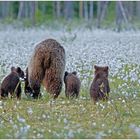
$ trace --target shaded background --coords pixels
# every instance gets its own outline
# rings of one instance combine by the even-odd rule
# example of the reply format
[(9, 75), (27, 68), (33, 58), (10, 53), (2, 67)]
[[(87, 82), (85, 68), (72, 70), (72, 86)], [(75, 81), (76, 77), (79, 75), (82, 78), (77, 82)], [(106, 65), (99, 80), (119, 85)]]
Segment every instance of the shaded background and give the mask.
[(88, 24), (88, 26), (93, 26), (99, 28), (111, 28), (115, 29), (119, 31), (123, 29), (128, 29), (126, 30), (138, 28), (140, 27), (140, 1), (0, 1), (0, 22), (5, 24), (6, 23), (17, 23), (21, 23), (25, 26), (35, 26), (45, 24), (53, 24), (53, 21), (59, 21), (59, 23), (71, 22), (73, 23), (74, 22), (78, 24), (84, 22)]

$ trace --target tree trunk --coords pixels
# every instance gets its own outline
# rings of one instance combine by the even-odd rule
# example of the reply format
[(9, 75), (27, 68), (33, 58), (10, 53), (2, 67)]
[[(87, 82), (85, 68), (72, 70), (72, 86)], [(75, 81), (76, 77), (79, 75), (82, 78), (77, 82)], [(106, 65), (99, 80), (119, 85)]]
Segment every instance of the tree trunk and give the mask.
[(136, 3), (137, 5), (136, 1), (133, 1), (133, 16), (136, 16)]
[(73, 2), (71, 1), (64, 1), (64, 17), (67, 19), (72, 19), (73, 15)]
[(2, 9), (1, 11), (2, 8), (1, 2), (2, 4), (2, 2), (0, 0), (0, 18), (2, 18)]
[(56, 16), (58, 19), (61, 15), (61, 2), (60, 1), (56, 1)]
[(97, 28), (101, 28), (101, 23), (105, 16), (107, 9), (107, 8), (109, 1), (98, 1), (97, 4)]
[(19, 4), (18, 17), (18, 19), (21, 19), (25, 17), (25, 2), (24, 1), (20, 1)]
[(28, 18), (30, 17), (30, 1), (25, 1), (25, 17)]
[(94, 3), (95, 2), (91, 1), (90, 2), (89, 15), (90, 20), (93, 20), (94, 15), (92, 14), (94, 14), (93, 9), (94, 11)]
[(55, 11), (56, 7), (56, 1), (52, 1), (52, 6), (53, 12), (52, 10), (53, 16), (54, 19), (56, 16), (56, 11), (55, 13), (56, 9)]
[(122, 15), (120, 7), (120, 5), (119, 1), (116, 1), (116, 22), (117, 30), (119, 33), (121, 29), (122, 19)]
[(84, 16), (85, 20), (88, 20), (88, 5), (87, 1), (84, 1)]
[(35, 16), (36, 6), (36, 2), (34, 1), (30, 1), (29, 6), (30, 9), (28, 10), (30, 10), (29, 15), (31, 21), (34, 26), (35, 22)]
[(102, 1), (102, 6), (100, 18), (101, 21), (104, 19), (106, 14), (107, 8), (109, 1), (104, 1), (103, 3)]
[(126, 1), (127, 13), (129, 15), (129, 19), (131, 22), (134, 15), (134, 2), (132, 1), (128, 1), (127, 3)]
[(79, 4), (79, 16), (81, 20), (83, 17), (83, 1), (80, 1)]
[(45, 1), (41, 1), (40, 3), (41, 7), (41, 11), (43, 15), (43, 17), (46, 13), (47, 7), (46, 6), (46, 2)]
[(140, 17), (140, 1), (136, 1), (136, 15), (139, 19)]
[(98, 1), (97, 4), (97, 28), (100, 28), (101, 24), (100, 26), (101, 23), (100, 22), (101, 18), (100, 20), (101, 16), (100, 18), (101, 14), (101, 1)]
[(10, 2), (8, 1), (2, 1), (1, 5), (2, 4), (1, 6), (2, 10), (1, 12), (2, 14), (2, 18), (8, 17), (9, 16), (10, 8)]

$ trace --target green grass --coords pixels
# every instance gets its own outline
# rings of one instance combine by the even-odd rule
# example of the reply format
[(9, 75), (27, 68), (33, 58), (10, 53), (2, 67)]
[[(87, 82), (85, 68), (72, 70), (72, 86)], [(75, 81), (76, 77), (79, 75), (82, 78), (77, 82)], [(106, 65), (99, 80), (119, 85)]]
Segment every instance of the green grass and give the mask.
[(119, 74), (113, 77), (110, 77), (110, 88), (111, 86), (110, 98), (108, 102), (104, 102), (100, 101), (95, 105), (90, 99), (89, 92), (88, 88), (81, 89), (80, 95), (79, 99), (67, 100), (63, 90), (61, 94), (57, 100), (53, 101), (49, 95), (42, 89), (44, 96), (40, 99), (36, 100), (28, 99), (24, 96), (19, 102), (15, 99), (9, 99), (0, 101), (0, 138), (47, 138), (45, 139), (54, 138), (108, 138), (108, 139), (119, 138), (121, 139), (126, 138), (132, 139), (136, 138), (140, 138), (135, 129), (138, 127), (140, 133), (140, 116), (139, 118), (140, 110), (140, 95), (139, 97), (140, 87), (136, 82), (131, 82), (131, 80), (126, 81), (120, 78), (118, 78), (120, 73), (128, 73), (136, 66), (134, 65), (128, 66), (127, 64), (123, 69), (119, 71)]
[[(130, 127), (131, 124), (139, 124), (140, 119), (139, 118), (140, 111), (139, 97), (135, 100), (131, 98), (114, 99), (108, 102), (101, 102), (96, 105), (93, 104), (90, 100), (86, 99), (82, 99), (68, 100), (64, 98), (60, 97), (54, 103), (43, 99), (32, 101), (34, 100), (29, 100), (23, 99), (20, 101), (12, 100), (8, 100), (3, 102), (4, 104), (2, 109), (0, 109), (0, 119), (1, 121), (0, 138), (99, 138), (97, 137), (104, 138), (138, 138), (134, 131)], [(30, 126), (29, 130), (24, 135), (24, 131), (18, 132), (21, 129), (28, 126)]]

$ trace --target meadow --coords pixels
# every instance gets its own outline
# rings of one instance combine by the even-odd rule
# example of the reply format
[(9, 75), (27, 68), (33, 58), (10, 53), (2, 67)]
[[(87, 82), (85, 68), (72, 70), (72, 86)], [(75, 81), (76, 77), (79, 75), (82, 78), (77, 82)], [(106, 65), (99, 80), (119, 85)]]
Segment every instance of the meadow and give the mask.
[[(65, 49), (66, 53), (66, 71), (77, 71), (82, 84), (80, 95), (78, 99), (69, 100), (65, 98), (64, 87), (58, 99), (53, 101), (51, 97), (42, 87), (41, 90), (43, 97), (37, 100), (30, 99), (25, 96), (24, 91), (22, 91), (22, 99), (18, 101), (19, 100), (14, 99), (0, 100), (0, 138), (41, 138), (64, 138), (68, 139), (75, 138), (97, 138), (110, 138), (108, 139), (117, 138), (130, 138), (128, 139), (140, 138), (140, 82), (140, 31), (124, 31), (119, 33), (109, 30), (102, 30), (91, 28), (81, 27), (81, 26), (71, 29), (65, 26), (59, 29), (55, 29), (43, 27), (35, 28), (27, 28), (17, 29), (11, 26), (4, 28), (0, 26), (0, 82), (2, 81), (3, 77), (9, 73), (11, 66), (19, 66), (24, 70), (25, 70), (36, 43), (48, 38), (53, 38), (60, 42)], [(101, 66), (109, 65), (109, 79), (111, 91), (109, 101), (105, 102), (100, 101), (96, 105), (90, 100), (89, 89), (91, 83), (94, 76), (94, 71), (93, 67), (95, 64)], [(24, 88), (24, 83), (22, 83), (22, 88)]]

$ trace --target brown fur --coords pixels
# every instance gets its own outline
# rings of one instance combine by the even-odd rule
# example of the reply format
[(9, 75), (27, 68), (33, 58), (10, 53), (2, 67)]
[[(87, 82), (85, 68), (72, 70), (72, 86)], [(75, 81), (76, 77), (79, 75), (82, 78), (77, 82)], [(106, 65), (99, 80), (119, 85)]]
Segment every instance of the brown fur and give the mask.
[(65, 93), (66, 97), (70, 98), (68, 97), (75, 97), (73, 96), (78, 97), (80, 91), (80, 87), (81, 85), (80, 80), (77, 76), (76, 74), (78, 74), (76, 72), (68, 73), (66, 70), (64, 77), (65, 89)]
[(56, 40), (52, 39), (47, 39), (38, 44), (35, 49), (34, 53), (29, 63), (28, 68), (28, 72), (27, 70), (28, 75), (28, 79), (29, 87), (32, 89), (33, 97), (36, 98), (42, 94), (40, 94), (40, 90), (41, 82), (43, 85), (50, 94), (53, 95), (54, 98), (57, 98), (61, 91), (62, 87), (62, 83), (65, 66), (65, 51), (64, 49)]
[(0, 93), (2, 98), (7, 97), (8, 97), (8, 93), (10, 93), (12, 97), (14, 94), (15, 93), (17, 98), (20, 99), (21, 97), (21, 88), (20, 79), (18, 78), (22, 77), (20, 78), (24, 78), (24, 73), (21, 69), (20, 67), (16, 68), (15, 67), (11, 67), (11, 73), (5, 77), (3, 81), (2, 82), (0, 89)]
[(109, 95), (110, 89), (108, 79), (108, 66), (104, 67), (100, 67), (95, 65), (94, 67), (95, 69), (95, 76), (91, 85), (90, 90), (90, 94), (91, 98), (95, 101), (93, 102), (97, 102), (99, 100), (107, 100)]

